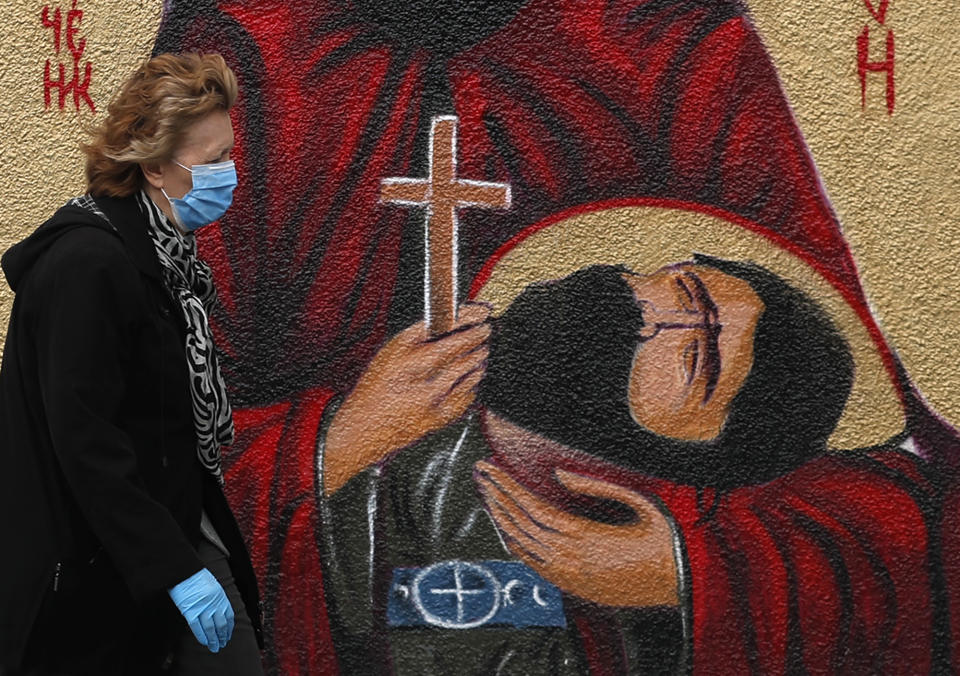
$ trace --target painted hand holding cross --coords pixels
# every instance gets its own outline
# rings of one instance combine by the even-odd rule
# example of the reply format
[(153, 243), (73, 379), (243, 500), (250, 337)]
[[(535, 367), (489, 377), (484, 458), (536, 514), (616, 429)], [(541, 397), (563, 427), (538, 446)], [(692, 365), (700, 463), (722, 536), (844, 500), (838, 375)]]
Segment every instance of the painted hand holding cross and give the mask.
[(382, 181), (381, 201), (426, 207), (425, 320), (403, 330), (380, 349), (341, 406), (326, 436), (323, 455), (324, 491), (329, 496), (360, 471), (460, 417), (472, 403), (486, 367), (489, 307), (475, 303), (457, 304), (457, 209), (464, 206), (508, 207), (510, 203), (509, 185), (459, 179), (456, 175), (456, 117), (437, 117), (432, 120), (429, 154), (430, 171), (427, 179), (391, 178)]

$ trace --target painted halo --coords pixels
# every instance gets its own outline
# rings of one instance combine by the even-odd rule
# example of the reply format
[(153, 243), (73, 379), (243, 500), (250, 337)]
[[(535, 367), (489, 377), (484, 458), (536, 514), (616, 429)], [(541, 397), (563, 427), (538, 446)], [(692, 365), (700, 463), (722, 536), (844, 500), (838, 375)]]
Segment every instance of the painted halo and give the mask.
[(558, 214), (528, 228), (503, 246), (477, 275), (470, 296), (492, 304), (498, 314), (529, 284), (535, 281), (562, 277), (584, 266), (596, 263), (621, 263), (638, 272), (649, 272), (668, 264), (691, 259), (694, 252), (734, 260), (750, 261), (765, 266), (817, 300), (832, 317), (849, 342), (855, 364), (854, 382), (848, 404), (828, 444), (834, 449), (853, 449), (882, 443), (905, 430), (904, 410), (882, 350), (864, 320), (825, 275), (760, 226), (708, 207), (686, 203), (639, 199), (585, 206)]

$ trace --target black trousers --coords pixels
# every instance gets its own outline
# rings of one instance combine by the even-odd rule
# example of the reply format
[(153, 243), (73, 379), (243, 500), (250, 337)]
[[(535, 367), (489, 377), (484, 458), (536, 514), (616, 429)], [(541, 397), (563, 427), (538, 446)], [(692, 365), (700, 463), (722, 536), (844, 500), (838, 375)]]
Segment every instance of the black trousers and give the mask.
[[(215, 654), (200, 644), (169, 598), (160, 599), (158, 607), (145, 609), (143, 613), (163, 616), (163, 636), (156, 636), (156, 629), (144, 633), (137, 616), (130, 616), (125, 606), (119, 605), (116, 613), (111, 612), (110, 599), (105, 598), (95, 612), (47, 612), (48, 621), (35, 626), (27, 650), (28, 668), (16, 671), (0, 671), (1, 676), (263, 676), (263, 669), (253, 627), (233, 578), (227, 557), (207, 540), (202, 538), (197, 553), (204, 564), (218, 580), (228, 596), (235, 613), (235, 627), (229, 644)], [(81, 607), (90, 611), (93, 602), (84, 595)], [(152, 626), (157, 627), (156, 617), (152, 617)], [(62, 594), (56, 603), (65, 603)]]
[(198, 548), (198, 554), (205, 565), (218, 580), (226, 593), (235, 612), (235, 623), (231, 641), (215, 655), (199, 643), (184, 621), (184, 630), (181, 634), (175, 650), (171, 673), (177, 676), (199, 676), (208, 674), (216, 676), (263, 676), (264, 673), (254, 630), (231, 572), (228, 560), (223, 552), (203, 538)]

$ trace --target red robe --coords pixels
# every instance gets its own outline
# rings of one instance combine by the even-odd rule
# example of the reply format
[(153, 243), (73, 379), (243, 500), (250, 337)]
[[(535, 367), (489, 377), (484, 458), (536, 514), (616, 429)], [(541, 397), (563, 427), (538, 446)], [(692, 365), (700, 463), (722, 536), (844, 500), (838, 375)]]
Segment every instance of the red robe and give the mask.
[[(496, 248), (526, 227), (562, 209), (597, 201), (641, 196), (697, 201), (746, 217), (789, 241), (833, 279), (875, 330), (850, 256), (770, 61), (738, 2), (683, 0), (508, 0), (498, 3), (412, 2), (406, 12), (379, 0), (284, 2), (277, 0), (222, 0), (208, 3), (174, 2), (167, 8), (156, 50), (215, 50), (223, 53), (240, 78), (241, 96), (233, 112), (240, 179), (234, 205), (219, 226), (202, 231), (200, 252), (212, 265), (224, 307), (212, 318), (236, 409), (237, 441), (225, 461), (228, 493), (246, 532), (266, 603), (270, 666), (284, 673), (329, 673), (334, 670), (318, 555), (315, 462), (317, 428), (326, 403), (349, 388), (386, 338), (422, 316), (422, 214), (376, 202), (382, 177), (426, 175), (426, 135), (432, 115), (455, 114), (459, 119), (459, 176), (512, 184), (513, 206), (507, 213), (464, 210), (460, 219), (462, 292)], [(800, 594), (781, 611), (827, 599), (819, 561), (837, 559), (814, 536), (783, 540), (781, 549), (764, 547), (762, 529), (748, 512), (731, 512), (726, 546), (690, 544), (693, 579), (710, 580), (716, 567), (746, 581), (745, 564), (790, 572), (800, 589), (815, 579), (821, 594)], [(798, 621), (795, 613), (742, 639), (732, 636), (731, 614), (753, 612), (763, 603), (743, 588), (701, 583), (701, 593), (718, 597), (697, 610), (697, 665), (749, 665), (748, 655), (783, 654), (784, 621)], [(893, 544), (910, 541), (922, 558), (928, 549), (911, 524), (875, 543), (871, 529), (839, 541), (855, 552), (901, 553)], [(913, 571), (896, 564), (885, 584), (912, 589)], [(823, 625), (811, 626), (812, 637), (828, 632), (833, 617), (825, 606)], [(916, 504), (917, 497), (904, 490), (890, 498), (895, 504)], [(862, 516), (886, 514), (879, 504), (865, 503)], [(830, 520), (813, 510), (808, 518), (830, 529)], [(822, 486), (828, 500), (837, 486)]]
[[(494, 453), (494, 461), (531, 489), (559, 505), (579, 502), (588, 507), (593, 500), (573, 496), (552, 479), (554, 467), (560, 467), (622, 485), (659, 499), (681, 536), (681, 603), (692, 628), (692, 664), (694, 673), (767, 674), (805, 673), (900, 674), (944, 673), (950, 663), (950, 640), (940, 632), (947, 626), (948, 603), (943, 552), (938, 531), (941, 523), (942, 486), (928, 463), (908, 452), (891, 447), (870, 452), (842, 451), (816, 459), (782, 478), (724, 493), (644, 477), (586, 456), (524, 453), (522, 465)], [(615, 657), (625, 646), (605, 635), (602, 620), (587, 624), (603, 646), (589, 654), (592, 673), (619, 673)]]

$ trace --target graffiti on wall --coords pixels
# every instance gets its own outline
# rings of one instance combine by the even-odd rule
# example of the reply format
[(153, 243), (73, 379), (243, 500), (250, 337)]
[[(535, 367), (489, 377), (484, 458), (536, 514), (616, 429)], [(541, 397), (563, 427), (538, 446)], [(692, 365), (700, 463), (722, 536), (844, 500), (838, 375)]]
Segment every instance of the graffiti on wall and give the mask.
[[(909, 387), (871, 318), (853, 263), (767, 56), (738, 3), (436, 3), (403, 11), (368, 1), (346, 7), (321, 3), (305, 16), (279, 6), (169, 7), (156, 50), (219, 49), (238, 71), (243, 95), (234, 113), (245, 183), (218, 233), (202, 243), (228, 296), (217, 321), (236, 399), (239, 437), (227, 470), (228, 490), (246, 530), (267, 596), (271, 667), (281, 673), (363, 670), (371, 662), (393, 672), (619, 673), (649, 665), (707, 665), (714, 658), (774, 673), (801, 664), (814, 670), (946, 659), (945, 636), (909, 613), (943, 613), (932, 579), (892, 569), (892, 528), (869, 528), (864, 517), (890, 525), (893, 513), (878, 514), (870, 495), (894, 495), (888, 472), (907, 472), (901, 446)], [(458, 297), (490, 300), (498, 313), (478, 407), (387, 435), (396, 417), (425, 415), (381, 390), (415, 381), (404, 367), (437, 363), (411, 335), (431, 301)], [(788, 427), (775, 406), (774, 370), (750, 380), (767, 407), (731, 409), (733, 398), (748, 388), (745, 353), (762, 362), (756, 307), (821, 316), (788, 291), (770, 291), (776, 280), (789, 280), (817, 300), (849, 347), (849, 361), (820, 361), (836, 350), (813, 336), (796, 349), (816, 367), (794, 386), (840, 402), (824, 410), (789, 398), (802, 424)], [(448, 189), (458, 175), (489, 186), (511, 186), (500, 210), (458, 209)], [(905, 494), (895, 509), (905, 528), (936, 538), (936, 519)], [(456, 176), (436, 158), (436, 124), (456, 117)], [(478, 369), (454, 343), (467, 329), (437, 338), (462, 365), (445, 368), (464, 382)], [(910, 597), (917, 606), (873, 625), (867, 607), (903, 604)], [(872, 448), (840, 459), (816, 451), (839, 431), (834, 447)], [(918, 547), (909, 570), (925, 569), (929, 552)], [(557, 367), (546, 376), (533, 366), (547, 353)], [(881, 66), (859, 56), (861, 80)], [(835, 598), (829, 608), (806, 603), (812, 597)], [(767, 263), (761, 271), (736, 267), (744, 261)], [(887, 6), (870, 12), (883, 25)]]
[(82, 35), (83, 10), (78, 8), (78, 0), (72, 0), (71, 8), (64, 10), (59, 6), (43, 5), (40, 18), (42, 26), (50, 31), (55, 55), (53, 59), (47, 59), (44, 64), (43, 79), (44, 107), (50, 109), (53, 93), (55, 90), (58, 109), (65, 110), (68, 100), (72, 100), (74, 109), (79, 111), (83, 102), (91, 112), (95, 112), (96, 108), (89, 92), (93, 69), (92, 62), (83, 59), (87, 41)]
[[(863, 1), (873, 21), (866, 22), (861, 33), (857, 37), (857, 71), (860, 83), (862, 108), (866, 106), (866, 84), (868, 73), (879, 73), (885, 75), (885, 103), (888, 114), (893, 114), (895, 107), (895, 46), (894, 29), (887, 27), (887, 11), (890, 4), (889, 0), (882, 0), (876, 7), (868, 0)], [(885, 36), (882, 41), (884, 46), (884, 57), (880, 60), (871, 60), (870, 54), (871, 44), (871, 26), (876, 31), (878, 27), (882, 30), (886, 28)]]
[[(236, 409), (238, 440), (226, 459), (227, 490), (249, 541), (264, 597), (269, 640), (266, 659), (272, 673), (623, 673), (728, 664), (737, 671), (937, 669), (951, 660), (948, 523), (924, 464), (949, 456), (954, 437), (929, 415), (870, 311), (854, 261), (771, 62), (740, 2), (432, 2), (278, 3), (176, 2), (167, 2), (154, 51), (221, 51), (239, 76), (242, 95), (233, 112), (241, 184), (229, 216), (199, 237), (224, 302), (213, 320)], [(45, 106), (95, 111), (82, 10), (74, 0), (69, 9), (48, 4), (39, 21), (52, 40), (44, 71)], [(882, 106), (894, 109), (894, 13), (887, 2), (865, 2), (864, 26), (856, 40), (856, 72), (866, 110), (873, 79), (884, 79)], [(770, 317), (800, 314), (823, 331), (780, 335)], [(445, 413), (414, 406), (414, 387), (451, 405)], [(418, 333), (421, 320), (440, 308), (434, 336)], [(792, 368), (806, 375), (792, 388), (783, 385)]]

